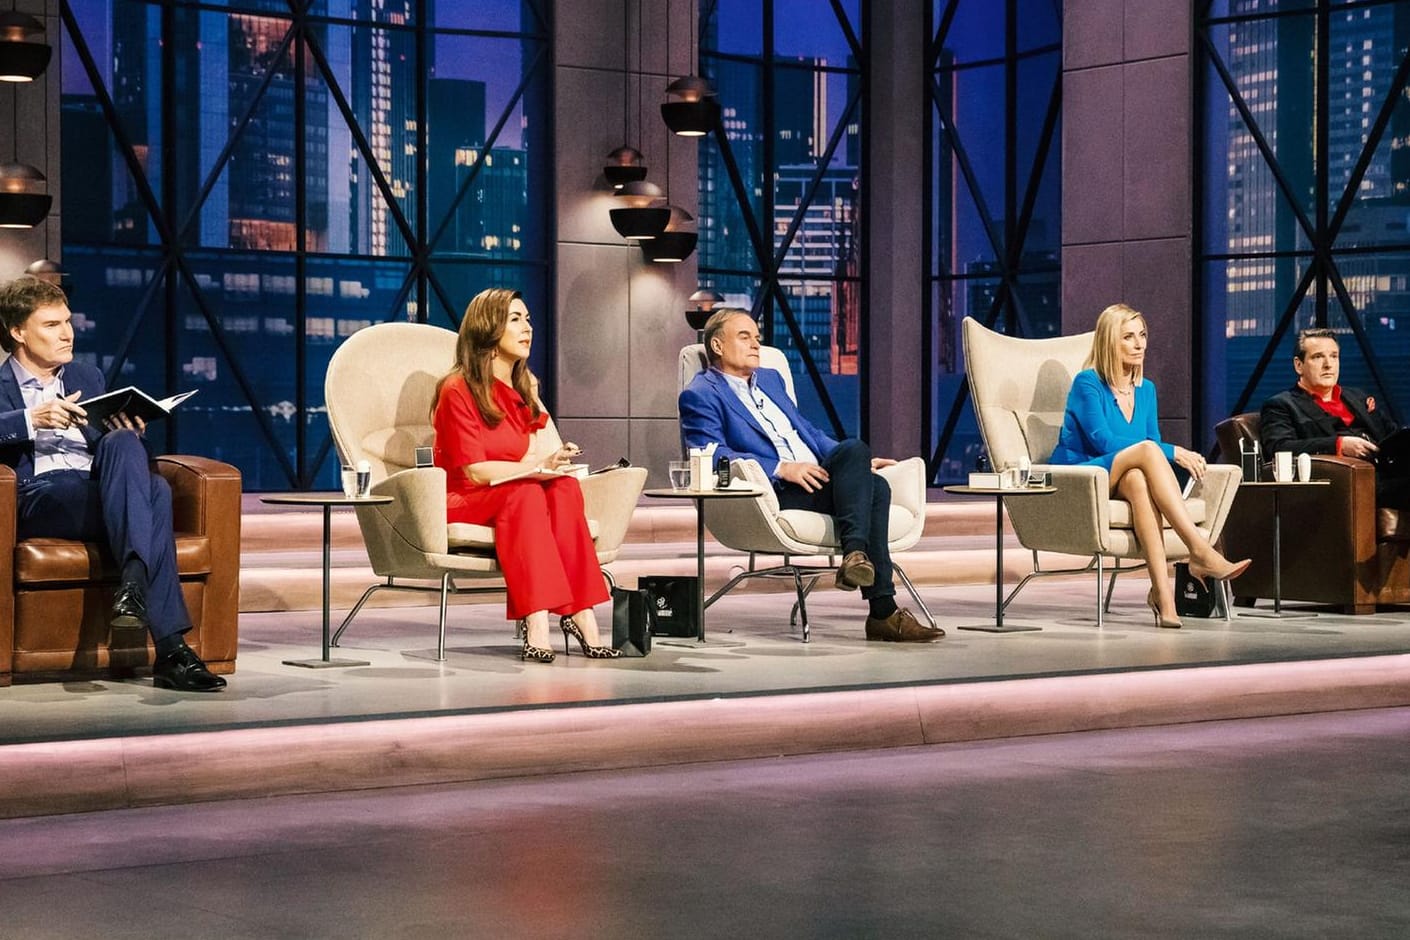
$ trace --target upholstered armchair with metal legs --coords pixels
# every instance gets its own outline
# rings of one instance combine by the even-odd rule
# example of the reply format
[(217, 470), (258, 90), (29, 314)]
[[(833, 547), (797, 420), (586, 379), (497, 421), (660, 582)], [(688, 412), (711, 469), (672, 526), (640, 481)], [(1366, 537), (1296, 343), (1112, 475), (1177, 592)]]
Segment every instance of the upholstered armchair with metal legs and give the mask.
[[(394, 497), (390, 504), (355, 508), (373, 572), (384, 581), (368, 588), (335, 632), (333, 646), (373, 594), (383, 590), (436, 592), (439, 599), (437, 661), (445, 659), (447, 599), (450, 593), (503, 592), (502, 576), (494, 553), (494, 527), (447, 523), (445, 472), (441, 468), (416, 466), (415, 449), (432, 443), (431, 411), (437, 382), (453, 367), (456, 333), (426, 324), (388, 323), (365, 328), (347, 339), (331, 359), (325, 379), (325, 399), (335, 447), (345, 464), (367, 459), (372, 469), (371, 493)], [(594, 475), (581, 481), (589, 527), (594, 539), (599, 564), (606, 565), (617, 557), (648, 472), (643, 468), (627, 467)]]
[[(804, 643), (811, 639), (805, 600), (822, 575), (835, 569), (841, 548), (833, 516), (810, 511), (781, 509), (771, 481), (756, 460), (735, 460), (731, 467), (732, 476), (761, 491), (758, 499), (720, 500), (705, 505), (705, 523), (714, 538), (727, 548), (748, 553), (748, 567), (705, 600), (706, 608), (741, 583), (752, 578), (780, 578), (793, 581), (796, 597), (790, 617), (790, 625), (801, 625)], [(892, 496), (887, 542), (893, 556), (914, 546), (920, 539), (925, 526), (926, 476), (924, 460), (916, 456), (877, 471), (890, 485)], [(703, 344), (694, 344), (681, 348), (678, 364), (678, 390), (683, 390), (707, 365)], [(760, 351), (760, 365), (780, 372), (790, 396), (797, 400), (787, 360), (780, 349), (764, 345)], [(899, 562), (894, 564), (895, 574), (932, 628), (937, 624)], [(759, 568), (759, 556), (783, 556), (780, 564)], [(794, 559), (799, 557), (816, 559), (803, 565)]]
[[(1033, 552), (1034, 571), (1020, 581), (1004, 602), (1005, 606), (1035, 577), (1095, 572), (1097, 623), (1101, 626), (1118, 575), (1145, 568), (1142, 551), (1132, 529), (1130, 504), (1109, 495), (1109, 476), (1105, 467), (1047, 465), (1061, 430), (1068, 392), (1091, 349), (1093, 333), (1045, 339), (1014, 338), (989, 330), (970, 317), (963, 320), (963, 345), (973, 406), (988, 453), (995, 468), (1015, 466), (1026, 458), (1036, 470), (1049, 472), (1058, 491), (1051, 496), (1005, 502), (1010, 522), (1021, 544)], [(1238, 466), (1210, 464), (1203, 480), (1195, 484), (1184, 501), (1192, 519), (1211, 542), (1217, 541), (1232, 506), (1240, 475)], [(1082, 568), (1042, 569), (1039, 551), (1088, 557)], [(1164, 534), (1165, 551), (1171, 563), (1188, 559), (1187, 548), (1167, 525)], [(1106, 561), (1113, 565), (1103, 597)]]

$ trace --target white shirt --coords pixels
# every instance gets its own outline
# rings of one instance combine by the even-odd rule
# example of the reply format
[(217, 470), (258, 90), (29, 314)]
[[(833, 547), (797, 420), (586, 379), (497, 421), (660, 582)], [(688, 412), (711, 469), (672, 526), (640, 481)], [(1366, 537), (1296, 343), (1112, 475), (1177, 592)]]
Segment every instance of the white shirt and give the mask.
[(34, 474), (38, 475), (55, 470), (66, 469), (90, 470), (92, 463), (92, 456), (82, 432), (77, 426), (66, 429), (35, 429), (30, 411), (46, 402), (55, 400), (65, 395), (62, 366), (56, 373), (53, 381), (46, 387), (11, 355), (8, 361), (18, 383), (25, 406), (25, 420), (30, 440), (34, 440)]
[(775, 447), (780, 461), (818, 464), (818, 460), (781, 408), (758, 387), (757, 378), (753, 375), (748, 379), (729, 374), (715, 368), (716, 372), (723, 377), (736, 396), (755, 417)]

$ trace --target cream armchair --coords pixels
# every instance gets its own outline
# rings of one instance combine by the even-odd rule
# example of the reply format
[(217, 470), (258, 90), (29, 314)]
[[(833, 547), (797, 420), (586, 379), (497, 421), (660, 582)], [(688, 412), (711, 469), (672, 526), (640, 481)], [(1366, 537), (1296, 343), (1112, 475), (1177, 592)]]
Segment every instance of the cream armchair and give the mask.
[[(728, 581), (705, 602), (706, 608), (746, 579), (759, 577), (786, 578), (794, 582), (796, 598), (789, 624), (800, 623), (804, 642), (810, 639), (805, 599), (823, 573), (833, 570), (841, 547), (832, 516), (807, 510), (781, 510), (772, 482), (755, 460), (733, 460), (730, 473), (763, 493), (756, 500), (716, 500), (705, 505), (705, 523), (714, 538), (727, 548), (749, 553), (748, 568)], [(888, 530), (888, 545), (893, 555), (915, 546), (924, 531), (926, 500), (926, 469), (921, 457), (913, 457), (878, 471), (891, 487), (892, 499)], [(678, 363), (678, 390), (682, 390), (707, 364), (702, 344), (694, 344), (681, 348)], [(766, 345), (760, 349), (760, 366), (780, 372), (790, 396), (796, 401), (792, 376), (783, 351)], [(932, 627), (936, 625), (933, 617), (900, 564), (894, 563), (895, 574)], [(764, 568), (756, 567), (758, 555), (782, 555), (782, 564)], [(795, 564), (793, 556), (826, 556), (826, 564)]]
[[(1036, 470), (1051, 472), (1056, 494), (1039, 498), (1018, 499), (1005, 503), (1012, 526), (1021, 544), (1033, 552), (1034, 571), (1019, 582), (1004, 602), (1005, 606), (1035, 577), (1096, 571), (1097, 623), (1101, 625), (1118, 574), (1146, 567), (1132, 527), (1129, 503), (1109, 496), (1108, 472), (1102, 467), (1046, 464), (1058, 441), (1072, 379), (1081, 370), (1092, 345), (1092, 333), (1038, 340), (1010, 337), (987, 329), (970, 317), (963, 320), (963, 345), (972, 400), (986, 447), (994, 468), (1014, 466), (1026, 457)], [(1192, 519), (1211, 542), (1217, 540), (1230, 511), (1240, 477), (1239, 467), (1213, 464), (1185, 499)], [(1051, 570), (1041, 569), (1039, 551), (1090, 557), (1086, 567)], [(1167, 526), (1164, 535), (1165, 552), (1172, 562), (1187, 559), (1187, 548)], [(1109, 559), (1115, 563), (1103, 598), (1103, 561)]]
[[(416, 466), (415, 449), (432, 443), (431, 413), (437, 381), (452, 369), (457, 334), (425, 324), (387, 323), (366, 328), (349, 337), (332, 356), (325, 378), (325, 399), (335, 447), (345, 464), (367, 459), (371, 465), (373, 494), (394, 497), (391, 504), (355, 508), (373, 571), (386, 582), (369, 586), (332, 637), (334, 646), (367, 600), (379, 590), (436, 591), (439, 595), (437, 661), (445, 659), (447, 594), (503, 591), (500, 569), (495, 556), (493, 527), (447, 523), (445, 472), (441, 468)], [(586, 512), (600, 565), (616, 559), (647, 475), (644, 468), (628, 467), (590, 476), (582, 481)], [(404, 584), (397, 581), (430, 581), (436, 584)], [(457, 581), (478, 581), (478, 586), (461, 586)]]

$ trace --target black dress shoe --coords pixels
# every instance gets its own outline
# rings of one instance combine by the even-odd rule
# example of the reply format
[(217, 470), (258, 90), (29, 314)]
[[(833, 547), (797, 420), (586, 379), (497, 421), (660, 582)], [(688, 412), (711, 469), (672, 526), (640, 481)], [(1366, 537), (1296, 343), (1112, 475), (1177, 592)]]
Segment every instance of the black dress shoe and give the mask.
[(111, 611), (110, 624), (113, 628), (126, 629), (146, 629), (149, 624), (143, 591), (137, 583), (125, 582), (120, 585), (115, 595)]
[(225, 679), (212, 673), (192, 649), (183, 642), (177, 649), (168, 654), (158, 657), (153, 666), (154, 687), (189, 692), (214, 692), (225, 688), (227, 684)]

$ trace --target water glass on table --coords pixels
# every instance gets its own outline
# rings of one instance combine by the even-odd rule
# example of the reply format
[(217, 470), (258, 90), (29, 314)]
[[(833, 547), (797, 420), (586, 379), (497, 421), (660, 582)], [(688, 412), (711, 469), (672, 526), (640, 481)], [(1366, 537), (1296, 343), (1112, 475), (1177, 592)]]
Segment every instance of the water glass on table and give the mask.
[(682, 460), (673, 460), (668, 463), (668, 472), (671, 488), (676, 491), (684, 491), (689, 489), (690, 475), (690, 466), (688, 461)]

